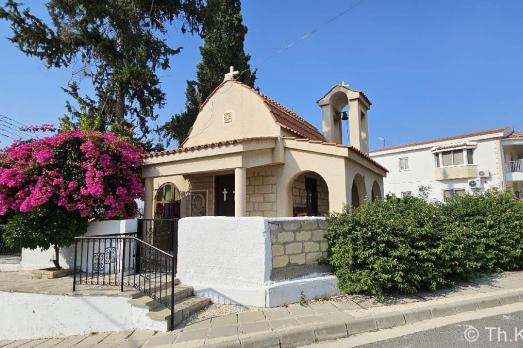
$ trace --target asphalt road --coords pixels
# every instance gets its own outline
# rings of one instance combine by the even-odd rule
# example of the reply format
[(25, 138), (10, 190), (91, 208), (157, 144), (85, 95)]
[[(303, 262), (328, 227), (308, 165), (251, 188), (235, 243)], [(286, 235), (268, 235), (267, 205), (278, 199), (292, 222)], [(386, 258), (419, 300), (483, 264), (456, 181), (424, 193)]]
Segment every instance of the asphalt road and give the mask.
[(459, 323), (419, 332), (370, 344), (358, 346), (364, 348), (380, 348), (384, 347), (391, 348), (425, 348), (431, 347), (444, 348), (467, 347), (477, 348), (504, 347), (523, 347), (523, 311), (507, 314), (494, 316), (476, 320), (466, 321)]

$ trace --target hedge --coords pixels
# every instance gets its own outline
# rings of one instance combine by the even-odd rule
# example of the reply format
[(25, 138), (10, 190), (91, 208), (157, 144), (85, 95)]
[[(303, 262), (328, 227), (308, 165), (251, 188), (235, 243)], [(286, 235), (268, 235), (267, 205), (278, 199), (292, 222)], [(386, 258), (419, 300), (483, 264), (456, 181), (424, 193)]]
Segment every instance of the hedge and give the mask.
[(497, 272), (523, 269), (523, 202), (508, 193), (488, 192), (483, 194), (456, 197), (445, 203), (431, 203), (416, 197), (397, 198), (391, 195), (384, 200), (366, 203), (358, 208), (331, 215), (328, 219), (328, 233), (329, 251), (328, 260), (337, 276), (340, 290), (350, 293), (363, 293), (382, 298), (385, 293), (396, 292), (410, 294), (422, 290), (434, 291), (440, 288), (452, 286), (456, 280), (471, 278), (482, 272)]

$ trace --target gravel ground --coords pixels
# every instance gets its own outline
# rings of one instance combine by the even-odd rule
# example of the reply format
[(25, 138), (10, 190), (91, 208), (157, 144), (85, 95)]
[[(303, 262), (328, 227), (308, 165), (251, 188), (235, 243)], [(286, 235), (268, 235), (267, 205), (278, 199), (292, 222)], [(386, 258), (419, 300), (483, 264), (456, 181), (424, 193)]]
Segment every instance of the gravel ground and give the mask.
[(216, 304), (212, 304), (201, 311), (194, 314), (187, 320), (187, 323), (192, 323), (211, 318), (216, 317), (237, 313), (248, 311), (255, 311), (263, 309), (261, 308), (249, 306), (235, 305)]
[[(386, 298), (384, 302), (380, 302), (371, 296), (342, 294), (335, 296), (315, 299), (307, 301), (307, 304), (334, 303), (347, 302), (351, 302), (356, 304), (362, 308), (377, 307), (393, 304), (416, 302), (420, 300), (420, 298), (414, 297), (392, 297)], [(211, 305), (187, 319), (186, 323), (188, 324), (216, 317), (248, 311), (256, 311), (261, 310), (264, 308), (249, 306), (217, 304), (211, 304)]]

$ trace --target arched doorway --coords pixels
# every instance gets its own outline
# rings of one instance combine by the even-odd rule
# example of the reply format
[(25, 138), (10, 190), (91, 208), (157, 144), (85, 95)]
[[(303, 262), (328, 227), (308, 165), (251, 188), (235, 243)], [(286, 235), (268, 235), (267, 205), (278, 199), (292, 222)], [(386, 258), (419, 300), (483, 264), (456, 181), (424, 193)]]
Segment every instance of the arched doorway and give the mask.
[(324, 179), (319, 174), (309, 171), (297, 175), (293, 181), (291, 181), (290, 190), (292, 205), (293, 216), (326, 216), (329, 212), (329, 194), (328, 187)]
[(381, 190), (377, 181), (374, 181), (372, 188), (372, 201), (374, 201), (378, 200), (382, 198), (381, 194)]
[(154, 217), (157, 219), (165, 219), (180, 218), (181, 193), (176, 186), (172, 183), (165, 183), (158, 189), (155, 198), (155, 208)]
[(143, 229), (141, 238), (150, 244), (162, 250), (176, 254), (177, 246), (176, 228), (177, 224), (177, 220), (181, 217), (180, 213), (181, 203), (181, 194), (177, 187), (172, 183), (164, 183), (156, 192), (154, 204), (154, 219), (143, 219), (142, 222)]
[(353, 181), (351, 191), (351, 197), (352, 207), (357, 207), (361, 205), (365, 201), (366, 193), (366, 189), (364, 179), (362, 175), (358, 174), (356, 174)]

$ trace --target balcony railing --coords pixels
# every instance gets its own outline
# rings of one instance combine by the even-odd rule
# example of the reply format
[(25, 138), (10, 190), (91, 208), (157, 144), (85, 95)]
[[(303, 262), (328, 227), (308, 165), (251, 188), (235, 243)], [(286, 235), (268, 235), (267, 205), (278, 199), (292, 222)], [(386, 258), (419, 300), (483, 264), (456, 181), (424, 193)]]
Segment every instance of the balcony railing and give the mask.
[(511, 161), (507, 163), (508, 171), (511, 172), (523, 172), (523, 160), (518, 160), (520, 161)]

